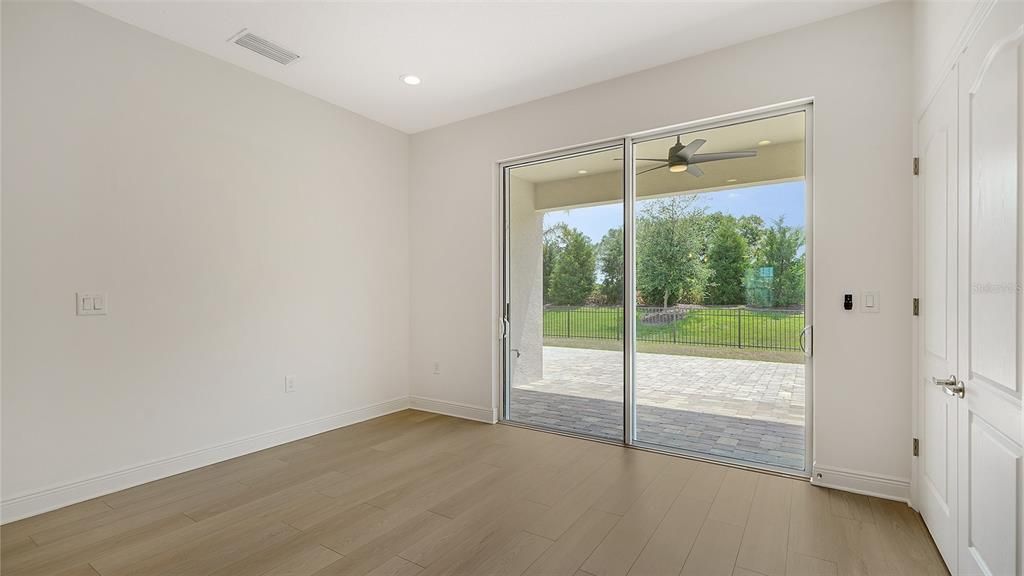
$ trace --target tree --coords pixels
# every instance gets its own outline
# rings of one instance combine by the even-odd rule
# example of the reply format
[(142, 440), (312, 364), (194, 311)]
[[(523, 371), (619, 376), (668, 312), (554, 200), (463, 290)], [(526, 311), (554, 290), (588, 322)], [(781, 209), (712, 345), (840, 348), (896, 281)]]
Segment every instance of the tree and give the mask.
[(698, 253), (702, 262), (707, 263), (709, 254), (716, 234), (721, 226), (730, 224), (734, 226), (737, 224), (737, 220), (734, 216), (720, 212), (716, 212), (708, 214), (702, 213), (694, 219), (694, 227), (699, 239), (699, 249)]
[(693, 208), (695, 197), (677, 197), (645, 201), (637, 222), (637, 288), (643, 301), (650, 303), (656, 302), (666, 307), (680, 301), (701, 302), (709, 274), (707, 268), (700, 259), (701, 239), (699, 235), (699, 224), (704, 215), (700, 209)]
[(736, 218), (737, 229), (739, 233), (746, 240), (748, 247), (748, 255), (752, 262), (756, 262), (759, 256), (762, 243), (765, 235), (764, 222), (760, 216), (754, 215), (747, 215)]
[(544, 230), (543, 237), (543, 250), (542, 254), (543, 266), (543, 302), (550, 302), (550, 285), (551, 275), (558, 257), (564, 246), (563, 234), (568, 227), (565, 223), (557, 223)]
[(598, 266), (601, 276), (600, 292), (606, 303), (613, 305), (619, 305), (623, 304), (624, 280), (624, 246), (623, 229), (620, 227), (609, 230), (598, 244), (597, 249)]
[(805, 237), (802, 228), (785, 226), (784, 218), (780, 217), (765, 231), (758, 268), (770, 268), (770, 286), (771, 306), (790, 306), (804, 303), (805, 257), (800, 252), (804, 245)]
[(582, 305), (593, 290), (595, 283), (595, 252), (594, 247), (586, 236), (574, 228), (565, 228), (562, 233), (563, 246), (555, 261), (550, 280), (550, 298), (553, 303), (565, 305)]
[(744, 279), (749, 265), (747, 241), (739, 232), (731, 219), (722, 219), (713, 237), (708, 254), (708, 267), (711, 273), (711, 280), (708, 287), (708, 295), (710, 303), (726, 305), (745, 303)]

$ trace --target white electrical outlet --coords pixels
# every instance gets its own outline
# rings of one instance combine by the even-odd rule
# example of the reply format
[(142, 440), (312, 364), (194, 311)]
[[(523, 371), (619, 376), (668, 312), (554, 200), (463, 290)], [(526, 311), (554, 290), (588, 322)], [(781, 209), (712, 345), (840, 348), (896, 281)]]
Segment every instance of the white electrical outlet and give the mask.
[(293, 374), (285, 377), (285, 384), (284, 389), (285, 393), (291, 393), (296, 391), (296, 378)]
[(106, 295), (101, 293), (76, 293), (76, 312), (78, 316), (91, 315), (106, 315), (108, 306)]
[(437, 375), (441, 374), (440, 362), (435, 361), (433, 364), (433, 374)]

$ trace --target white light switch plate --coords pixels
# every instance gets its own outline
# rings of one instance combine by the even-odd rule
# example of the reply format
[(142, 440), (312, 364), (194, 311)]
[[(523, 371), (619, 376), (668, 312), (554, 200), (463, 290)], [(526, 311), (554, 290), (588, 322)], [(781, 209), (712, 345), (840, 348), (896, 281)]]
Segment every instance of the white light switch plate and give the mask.
[(285, 379), (285, 390), (284, 388), (285, 393), (291, 393), (295, 392), (296, 388), (296, 377), (293, 375), (288, 375)]
[(76, 311), (78, 316), (91, 315), (106, 315), (109, 303), (105, 294), (101, 293), (76, 293)]
[(861, 310), (866, 313), (876, 313), (880, 311), (880, 296), (878, 291), (864, 291), (862, 295), (862, 303)]

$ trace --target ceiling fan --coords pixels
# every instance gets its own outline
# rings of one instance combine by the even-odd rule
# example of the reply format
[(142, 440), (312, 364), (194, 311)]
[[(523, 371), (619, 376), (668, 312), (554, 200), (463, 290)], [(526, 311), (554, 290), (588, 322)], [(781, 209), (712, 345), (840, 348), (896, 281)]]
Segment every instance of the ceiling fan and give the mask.
[(703, 171), (695, 164), (729, 159), (755, 157), (757, 156), (757, 151), (743, 151), (696, 154), (697, 150), (707, 142), (702, 139), (696, 139), (684, 146), (677, 135), (677, 142), (668, 149), (667, 159), (657, 158), (637, 158), (637, 160), (658, 162), (662, 164), (637, 173), (637, 175), (667, 167), (672, 173), (686, 172), (695, 177), (703, 176)]

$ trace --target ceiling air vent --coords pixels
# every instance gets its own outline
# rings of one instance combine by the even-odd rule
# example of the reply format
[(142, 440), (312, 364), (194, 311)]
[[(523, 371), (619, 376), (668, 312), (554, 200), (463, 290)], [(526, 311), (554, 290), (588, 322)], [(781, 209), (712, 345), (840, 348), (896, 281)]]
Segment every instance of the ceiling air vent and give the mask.
[(229, 40), (238, 45), (279, 63), (283, 65), (287, 65), (300, 58), (300, 56), (268, 40), (247, 31), (247, 29), (242, 30)]

